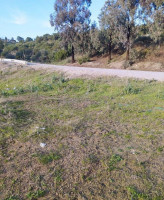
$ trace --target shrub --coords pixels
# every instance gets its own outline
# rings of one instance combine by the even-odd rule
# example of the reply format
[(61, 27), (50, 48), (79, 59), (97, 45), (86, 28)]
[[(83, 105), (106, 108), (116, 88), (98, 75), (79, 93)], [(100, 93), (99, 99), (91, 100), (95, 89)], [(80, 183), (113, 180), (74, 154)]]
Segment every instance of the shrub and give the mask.
[(130, 57), (129, 64), (130, 66), (135, 63), (135, 62), (140, 61), (145, 59), (147, 54), (149, 53), (149, 50), (147, 49), (145, 49), (138, 51), (134, 49), (132, 49), (130, 53)]
[(125, 61), (123, 64), (123, 68), (125, 69), (129, 67), (130, 67), (131, 64), (130, 61)]
[(60, 61), (68, 57), (68, 52), (64, 50), (59, 50), (61, 51), (57, 51), (54, 55), (54, 61)]
[(149, 45), (153, 42), (153, 41), (150, 36), (139, 36), (135, 41), (136, 44), (146, 45), (144, 44)]
[(82, 57), (78, 59), (78, 63), (81, 65), (82, 64), (90, 61), (90, 60), (89, 56), (85, 56), (83, 57)]

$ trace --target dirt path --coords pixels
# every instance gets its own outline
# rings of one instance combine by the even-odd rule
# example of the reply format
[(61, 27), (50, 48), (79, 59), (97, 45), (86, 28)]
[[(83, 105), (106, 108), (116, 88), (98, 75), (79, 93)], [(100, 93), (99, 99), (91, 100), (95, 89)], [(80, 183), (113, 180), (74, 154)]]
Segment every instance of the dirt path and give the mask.
[[(28, 67), (30, 67), (36, 69), (46, 69), (54, 71), (56, 71), (64, 73), (68, 76), (72, 78), (83, 77), (91, 77), (91, 78), (107, 76), (116, 76), (122, 78), (127, 78), (144, 79), (151, 80), (164, 81), (164, 72), (145, 71), (131, 70), (113, 69), (94, 68), (85, 67), (69, 66), (63, 66), (46, 64), (30, 63), (26, 63)], [(13, 61), (9, 60), (10, 59), (5, 59), (5, 62), (13, 63)], [(20, 64), (20, 61), (14, 60), (14, 62)]]
[(52, 70), (65, 73), (67, 75), (72, 78), (83, 77), (93, 77), (112, 76), (117, 76), (122, 78), (124, 77), (129, 78), (144, 79), (151, 80), (164, 81), (164, 72), (160, 72), (144, 71), (130, 70), (112, 69), (93, 68), (83, 67), (61, 66), (45, 64), (36, 64), (34, 63), (30, 66), (36, 69), (41, 68), (46, 69), (44, 68), (52, 69)]

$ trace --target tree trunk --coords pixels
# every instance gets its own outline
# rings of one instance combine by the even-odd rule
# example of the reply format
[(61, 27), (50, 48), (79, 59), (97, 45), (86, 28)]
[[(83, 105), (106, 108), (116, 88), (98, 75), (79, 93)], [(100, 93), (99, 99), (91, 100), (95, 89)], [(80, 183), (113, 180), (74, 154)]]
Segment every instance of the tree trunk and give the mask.
[(130, 27), (128, 27), (127, 36), (127, 48), (126, 46), (127, 50), (126, 48), (127, 52), (126, 57), (126, 61), (129, 61), (130, 53), (130, 37), (131, 31)]
[[(83, 36), (82, 45), (82, 50), (84, 56), (84, 37), (85, 37), (83, 32)], [(84, 30), (83, 29), (83, 31), (84, 31)]]
[(110, 34), (109, 47), (108, 45), (109, 57), (109, 63), (112, 59), (112, 36)]
[(72, 44), (72, 63), (76, 62), (75, 61), (74, 54), (74, 46)]

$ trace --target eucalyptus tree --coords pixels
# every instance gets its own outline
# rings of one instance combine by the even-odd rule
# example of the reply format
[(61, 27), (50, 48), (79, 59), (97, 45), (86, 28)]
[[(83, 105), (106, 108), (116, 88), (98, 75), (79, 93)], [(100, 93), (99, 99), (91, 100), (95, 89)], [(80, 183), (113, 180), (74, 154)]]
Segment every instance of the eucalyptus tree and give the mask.
[(128, 61), (130, 57), (130, 49), (136, 36), (136, 26), (138, 19), (139, 21), (140, 13), (140, 8), (139, 10), (140, 1), (138, 0), (117, 0), (117, 4), (119, 5), (117, 11), (117, 13), (119, 17), (116, 22), (118, 25), (118, 31), (117, 31), (120, 41), (125, 45), (126, 49), (126, 61)]
[(90, 31), (90, 36), (89, 49), (90, 53), (92, 56), (96, 54), (99, 54), (101, 51), (101, 44), (100, 40), (101, 42), (100, 35), (100, 31), (97, 26), (96, 22), (95, 21), (91, 24)]
[(80, 53), (85, 54), (87, 52), (88, 54), (90, 42), (91, 37), (90, 36), (90, 28), (89, 24), (86, 24), (86, 23), (82, 25), (78, 33), (76, 38), (77, 42), (77, 45), (76, 45), (79, 50)]
[(140, 0), (140, 4), (144, 7), (150, 10), (151, 10), (151, 9), (153, 6), (156, 10), (157, 7), (164, 6), (164, 1), (162, 0)]
[(78, 35), (84, 25), (84, 24), (88, 24), (90, 23), (90, 19), (91, 13), (89, 10), (89, 6), (91, 5), (91, 0), (56, 0), (54, 6), (54, 13), (50, 15), (50, 20), (51, 26), (54, 26), (57, 31), (62, 34), (61, 35), (63, 40), (70, 45), (71, 45), (72, 53), (72, 63), (76, 62), (75, 61), (74, 54), (74, 46)]
[(0, 56), (2, 52), (4, 47), (4, 43), (2, 39), (0, 39)]
[(112, 47), (113, 41), (116, 35), (118, 23), (118, 19), (120, 16), (118, 12), (119, 5), (118, 5), (116, 0), (107, 0), (105, 3), (104, 7), (101, 10), (101, 12), (99, 16), (99, 22), (101, 30), (101, 34), (99, 35), (103, 35), (104, 39), (105, 39), (103, 44), (108, 46), (109, 60), (109, 62), (112, 58)]
[(160, 45), (162, 41), (162, 34), (164, 34), (164, 1), (162, 0), (150, 0), (144, 1), (146, 0), (141, 0), (141, 4), (143, 8), (145, 18), (144, 19), (144, 20), (148, 27), (150, 36), (156, 44)]
[(154, 41), (156, 44), (160, 46), (162, 41), (162, 34), (164, 34), (164, 8), (160, 7), (158, 9), (154, 10), (154, 11), (151, 16), (151, 20), (148, 21), (148, 24), (150, 36)]
[(32, 42), (34, 40), (30, 37), (27, 37), (25, 41), (26, 42)]
[(18, 42), (24, 42), (24, 38), (23, 38), (19, 36), (17, 38)]

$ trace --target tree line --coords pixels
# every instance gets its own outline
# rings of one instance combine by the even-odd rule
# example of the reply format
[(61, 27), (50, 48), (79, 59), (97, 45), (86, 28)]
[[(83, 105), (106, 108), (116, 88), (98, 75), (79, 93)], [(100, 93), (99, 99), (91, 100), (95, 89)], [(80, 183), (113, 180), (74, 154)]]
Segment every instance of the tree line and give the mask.
[(163, 0), (107, 0), (101, 10), (99, 17), (99, 27), (94, 21), (92, 24), (90, 19), (91, 15), (89, 8), (91, 4), (91, 0), (56, 0), (54, 4), (54, 12), (50, 16), (50, 22), (57, 33), (51, 35), (47, 34), (41, 37), (38, 37), (33, 40), (29, 37), (25, 40), (20, 37), (17, 38), (18, 42), (14, 43), (10, 43), (0, 39), (0, 54), (4, 57), (11, 57), (19, 59), (29, 60), (43, 62), (51, 62), (64, 59), (71, 55), (73, 64), (75, 61), (75, 54), (86, 55), (90, 56), (99, 55), (106, 53), (108, 53), (109, 59), (109, 63), (112, 59), (112, 52), (121, 53), (119, 54), (126, 52), (126, 63), (128, 64), (131, 59), (131, 50), (136, 43), (142, 43), (142, 45), (151, 45), (162, 46), (164, 39), (164, 4)]

